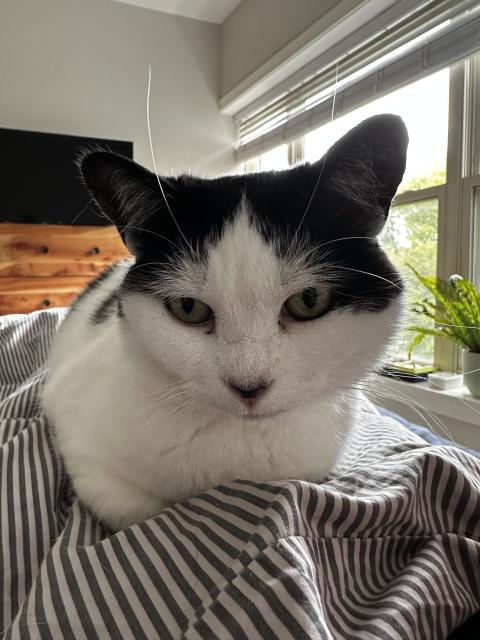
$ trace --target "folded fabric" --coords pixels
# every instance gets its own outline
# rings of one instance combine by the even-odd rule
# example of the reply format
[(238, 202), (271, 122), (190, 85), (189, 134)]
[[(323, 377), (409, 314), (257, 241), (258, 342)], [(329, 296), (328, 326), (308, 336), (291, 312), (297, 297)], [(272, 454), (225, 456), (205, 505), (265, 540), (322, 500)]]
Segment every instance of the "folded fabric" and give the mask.
[(368, 401), (342, 461), (326, 482), (315, 484), (294, 479), (263, 484), (240, 479), (163, 510), (158, 516), (117, 533), (106, 530), (72, 494), (61, 460), (51, 443), (50, 432), (36, 400), (43, 379), (46, 356), (65, 312), (53, 309), (28, 315), (0, 318), (0, 516), (1, 520), (0, 577), (3, 601), (0, 610), (0, 626), (6, 638), (136, 638), (241, 638), (442, 639), (480, 608), (480, 461), (458, 449), (443, 445), (431, 446), (394, 419), (381, 415)]

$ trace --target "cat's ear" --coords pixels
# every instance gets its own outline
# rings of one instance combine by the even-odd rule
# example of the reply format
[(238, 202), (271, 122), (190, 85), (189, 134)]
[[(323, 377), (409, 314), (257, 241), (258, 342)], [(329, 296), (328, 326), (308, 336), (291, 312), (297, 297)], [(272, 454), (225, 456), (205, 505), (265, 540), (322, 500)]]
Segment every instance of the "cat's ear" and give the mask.
[(404, 174), (408, 141), (407, 129), (401, 118), (394, 115), (386, 114), (372, 117), (364, 121), (352, 129), (332, 146), (321, 160), (310, 166), (315, 172), (322, 172), (323, 194), (327, 196), (331, 208), (330, 212), (340, 225), (346, 226), (359, 235), (377, 235), (382, 229), (386, 221), (392, 200)]
[[(162, 208), (162, 203), (158, 196), (160, 191), (156, 175), (132, 161), (122, 156), (110, 152), (98, 151), (86, 152), (79, 161), (80, 172), (84, 182), (102, 211), (118, 229), (126, 245), (132, 253), (136, 254), (141, 244), (142, 232), (147, 225), (148, 219)], [(165, 180), (164, 190), (168, 191), (168, 184)]]

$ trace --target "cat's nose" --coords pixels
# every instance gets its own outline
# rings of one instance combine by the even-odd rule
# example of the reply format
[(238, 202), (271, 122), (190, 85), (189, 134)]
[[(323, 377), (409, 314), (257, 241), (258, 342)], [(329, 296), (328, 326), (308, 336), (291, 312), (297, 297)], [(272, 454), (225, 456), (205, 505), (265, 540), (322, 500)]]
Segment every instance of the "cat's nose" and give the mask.
[(272, 381), (265, 381), (261, 380), (253, 383), (249, 385), (241, 385), (231, 381), (228, 382), (229, 387), (237, 394), (243, 399), (248, 400), (252, 400), (256, 399), (261, 396), (270, 385)]

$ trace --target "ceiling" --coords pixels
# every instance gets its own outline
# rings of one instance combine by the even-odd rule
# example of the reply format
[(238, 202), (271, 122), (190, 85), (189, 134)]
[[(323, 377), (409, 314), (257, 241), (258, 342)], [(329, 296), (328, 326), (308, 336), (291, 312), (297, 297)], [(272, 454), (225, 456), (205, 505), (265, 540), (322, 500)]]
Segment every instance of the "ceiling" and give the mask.
[(176, 15), (214, 23), (221, 24), (242, 0), (116, 0), (119, 2), (142, 7)]

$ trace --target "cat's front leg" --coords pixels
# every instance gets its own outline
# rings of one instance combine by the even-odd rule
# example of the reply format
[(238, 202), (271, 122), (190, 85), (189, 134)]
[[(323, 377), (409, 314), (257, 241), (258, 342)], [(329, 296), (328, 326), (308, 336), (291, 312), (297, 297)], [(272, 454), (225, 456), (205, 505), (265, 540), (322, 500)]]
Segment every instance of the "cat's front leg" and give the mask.
[(110, 476), (100, 472), (86, 475), (82, 475), (72, 478), (74, 489), (82, 498), (82, 502), (102, 521), (110, 527), (116, 530), (124, 528), (158, 514), (166, 505), (161, 499), (134, 486), (129, 482), (115, 476)]

